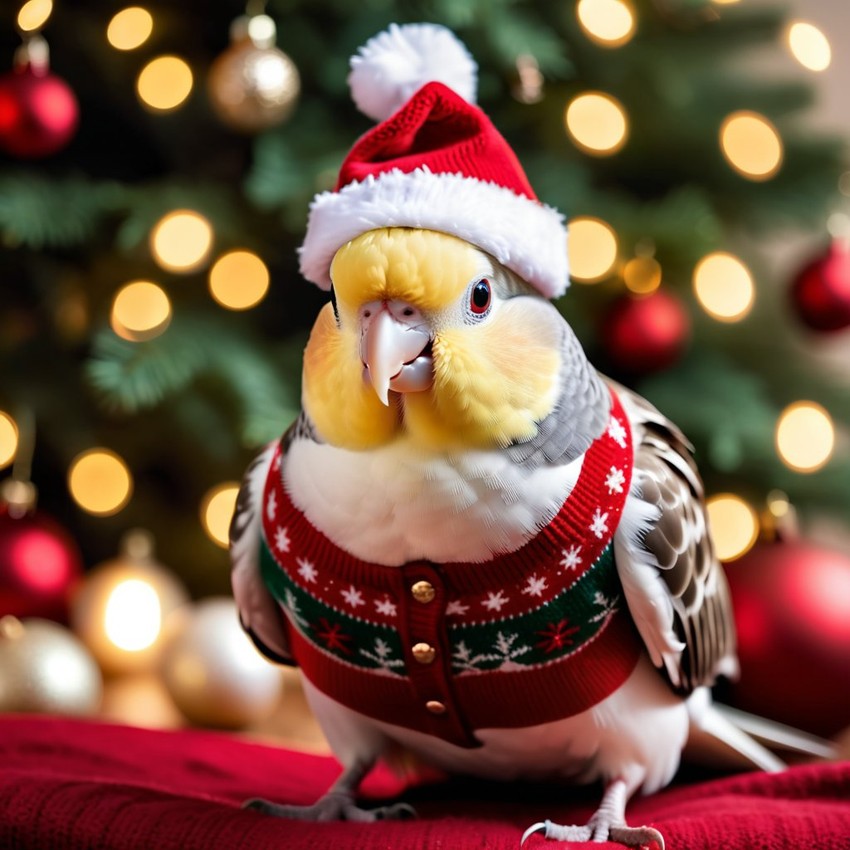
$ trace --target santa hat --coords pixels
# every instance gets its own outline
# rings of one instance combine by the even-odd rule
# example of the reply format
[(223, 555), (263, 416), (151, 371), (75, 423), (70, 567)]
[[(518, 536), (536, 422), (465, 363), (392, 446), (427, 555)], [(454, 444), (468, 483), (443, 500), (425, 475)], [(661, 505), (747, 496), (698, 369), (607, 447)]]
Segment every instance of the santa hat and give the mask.
[(299, 250), (302, 275), (326, 290), (330, 287), (329, 268), (337, 249), (368, 230), (393, 226), (421, 228), (453, 234), (489, 253), (549, 298), (562, 295), (568, 285), (566, 231), (562, 214), (539, 201), (513, 151), (480, 108), (474, 105), (477, 67), (464, 46), (446, 28), (430, 24), (395, 26), (369, 40), (352, 59), (349, 83), (357, 108), (380, 123), (360, 138), (344, 160), (335, 189), (316, 196), (311, 206), (305, 241)]

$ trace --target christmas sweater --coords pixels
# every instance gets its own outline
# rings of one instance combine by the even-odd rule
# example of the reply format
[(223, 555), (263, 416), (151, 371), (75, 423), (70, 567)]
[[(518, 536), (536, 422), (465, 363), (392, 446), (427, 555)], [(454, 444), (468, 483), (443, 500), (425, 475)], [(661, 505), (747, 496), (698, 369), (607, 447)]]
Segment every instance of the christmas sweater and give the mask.
[(609, 426), (587, 449), (576, 484), (553, 519), (521, 548), (480, 563), (434, 563), (419, 560), (394, 567), (368, 563), (349, 554), (316, 529), (289, 498), (281, 466), (282, 447), (279, 443), (265, 486), (261, 566), (264, 582), (284, 611), (291, 655), (308, 679), (329, 697), (368, 717), (430, 734), (462, 746), (477, 746), (474, 729), (532, 726), (577, 714), (600, 702), (624, 682), (637, 663), (642, 646), (624, 604), (611, 544), (631, 482), (633, 453), (629, 423), (614, 392)]

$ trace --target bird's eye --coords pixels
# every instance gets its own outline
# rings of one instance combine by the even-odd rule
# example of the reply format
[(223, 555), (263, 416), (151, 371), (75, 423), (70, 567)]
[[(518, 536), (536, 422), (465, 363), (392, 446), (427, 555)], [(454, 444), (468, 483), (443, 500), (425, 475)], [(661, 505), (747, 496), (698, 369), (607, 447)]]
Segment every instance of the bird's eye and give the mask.
[(489, 309), (491, 301), (491, 285), (488, 279), (482, 277), (472, 288), (470, 296), (470, 308), (473, 314), (478, 315), (482, 315)]

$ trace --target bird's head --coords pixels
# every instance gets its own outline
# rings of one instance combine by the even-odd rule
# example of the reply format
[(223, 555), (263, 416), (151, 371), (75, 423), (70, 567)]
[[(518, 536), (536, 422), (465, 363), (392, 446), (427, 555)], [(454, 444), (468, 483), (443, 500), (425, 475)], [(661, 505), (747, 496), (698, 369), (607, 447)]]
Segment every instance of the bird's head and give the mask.
[(432, 450), (497, 447), (532, 438), (557, 399), (564, 323), (557, 311), (546, 299), (486, 253), (457, 237), (429, 230), (393, 227), (368, 231), (342, 246), (335, 254), (331, 268), (332, 302), (320, 312), (304, 354), (303, 403), (322, 437), (334, 445), (355, 450), (377, 447), (404, 435)]

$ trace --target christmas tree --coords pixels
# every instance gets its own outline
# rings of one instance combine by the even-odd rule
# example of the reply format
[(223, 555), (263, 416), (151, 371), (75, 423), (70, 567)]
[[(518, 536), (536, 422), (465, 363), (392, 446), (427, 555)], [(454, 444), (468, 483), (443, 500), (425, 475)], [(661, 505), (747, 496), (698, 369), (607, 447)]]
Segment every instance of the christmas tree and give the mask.
[[(815, 91), (806, 70), (786, 79), (752, 74), (745, 61), (759, 51), (782, 51), (789, 21), (783, 9), (696, 0), (582, 0), (577, 4), (537, 0), (273, 1), (266, 3), (147, 3), (143, 14), (97, 0), (51, 5), (33, 0), (20, 11), (7, 9), (1, 44), (10, 69), (0, 87), (0, 260), (3, 270), (0, 328), (0, 402), (8, 449), (1, 460), (38, 486), (40, 508), (70, 530), (89, 566), (114, 555), (126, 530), (139, 526), (154, 534), (159, 555), (197, 597), (229, 592), (228, 556), (198, 515), (224, 483), (223, 515), (232, 510), (235, 483), (258, 448), (281, 433), (299, 409), (300, 350), (326, 295), (299, 278), (297, 257), (311, 197), (334, 184), (341, 159), (370, 121), (355, 110), (345, 83), (350, 55), (389, 22), (431, 20), (453, 28), (479, 62), (479, 102), (518, 154), (538, 195), (570, 217), (573, 287), (559, 303), (598, 367), (646, 395), (683, 428), (694, 444), (709, 495), (731, 492), (759, 510), (770, 492), (783, 491), (802, 514), (850, 507), (850, 476), (846, 457), (829, 456), (834, 432), (850, 422), (850, 401), (837, 379), (809, 355), (822, 339), (800, 320), (842, 324), (840, 305), (803, 294), (797, 311), (788, 308), (793, 268), (778, 275), (765, 264), (765, 242), (799, 230), (825, 234), (842, 170), (840, 141), (811, 131), (805, 110)], [(801, 400), (804, 427), (824, 426), (823, 437), (777, 448), (775, 435), (783, 410)], [(86, 491), (83, 458), (125, 473), (116, 495)], [(47, 107), (40, 98), (49, 82), (65, 93)], [(27, 47), (13, 72), (13, 55), (22, 43)]]

